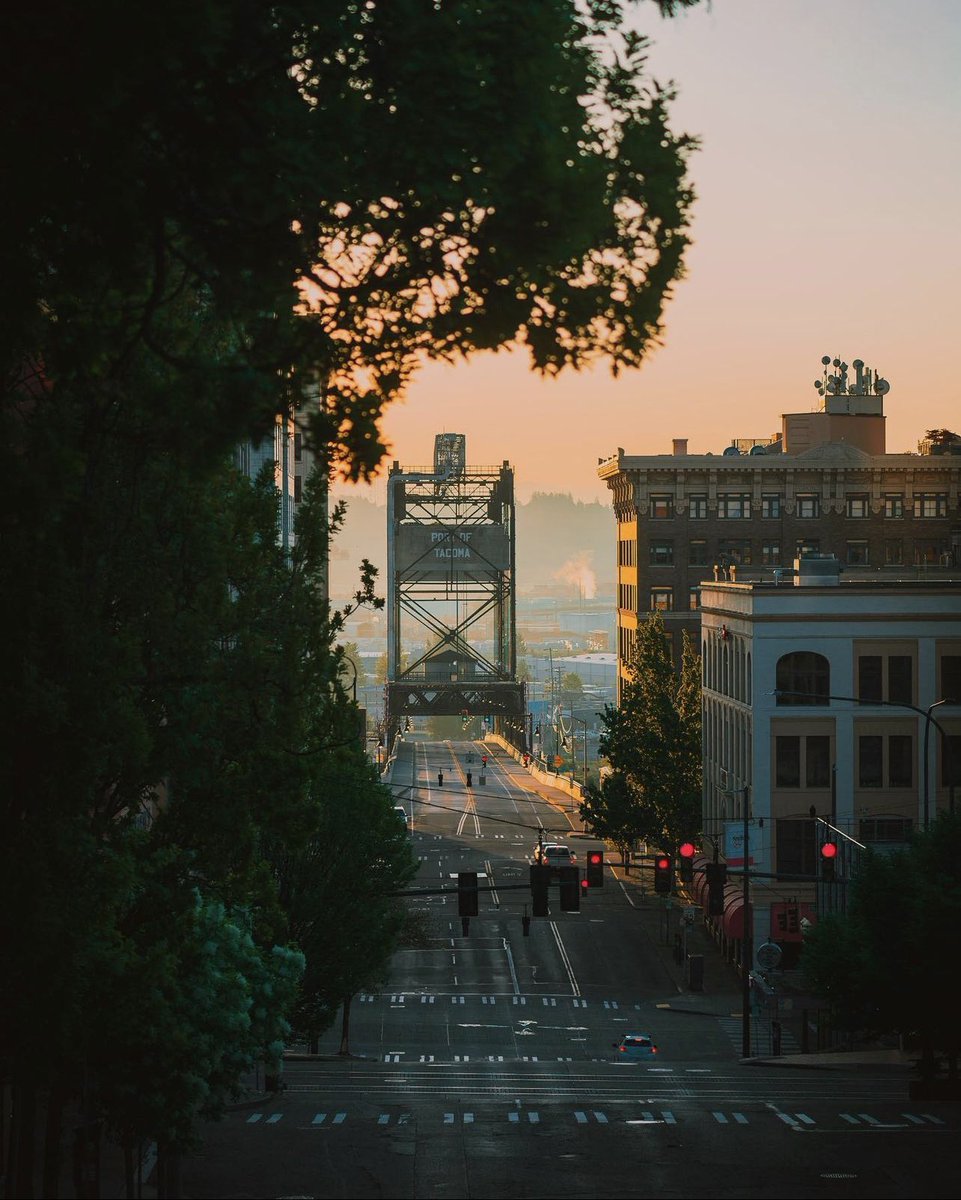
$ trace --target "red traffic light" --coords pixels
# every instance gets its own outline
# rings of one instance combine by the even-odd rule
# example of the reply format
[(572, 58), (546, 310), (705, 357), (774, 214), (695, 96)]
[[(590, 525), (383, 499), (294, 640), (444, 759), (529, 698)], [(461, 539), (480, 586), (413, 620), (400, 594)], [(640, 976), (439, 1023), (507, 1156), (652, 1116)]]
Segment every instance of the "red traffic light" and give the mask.
[(671, 861), (669, 856), (657, 856), (655, 863), (655, 869), (658, 871), (669, 871), (671, 866)]
[(590, 851), (588, 855), (588, 865), (598, 865), (603, 863), (603, 854), (598, 851)]
[(682, 859), (692, 859), (696, 852), (694, 844), (692, 842), (686, 841), (679, 846), (679, 854)]
[(590, 881), (585, 877), (580, 880), (580, 885), (582, 892), (586, 892), (590, 886)]
[(821, 856), (825, 859), (833, 859), (837, 856), (838, 848), (837, 844), (832, 842), (824, 842), (820, 849)]

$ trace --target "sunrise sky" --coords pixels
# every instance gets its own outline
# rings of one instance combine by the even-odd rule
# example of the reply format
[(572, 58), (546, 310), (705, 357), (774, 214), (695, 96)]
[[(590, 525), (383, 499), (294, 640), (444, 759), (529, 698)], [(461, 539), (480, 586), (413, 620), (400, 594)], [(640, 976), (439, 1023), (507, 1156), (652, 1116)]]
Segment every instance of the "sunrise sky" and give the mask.
[[(601, 371), (542, 381), (530, 373), (523, 351), (480, 356), (460, 366), (425, 366), (402, 402), (389, 409), (383, 427), (396, 458), (406, 465), (430, 462), (435, 432), (464, 432), (470, 464), (513, 463), (519, 501), (537, 491), (568, 492), (581, 500), (609, 500), (596, 475), (597, 459), (623, 446), (628, 453), (670, 453), (672, 437), (687, 437), (691, 453), (722, 450), (736, 437), (767, 437), (780, 429), (780, 413), (816, 408), (821, 355), (862, 360), (891, 383), (885, 402), (888, 451), (913, 451), (926, 428), (961, 426), (961, 351), (957, 328), (961, 277), (961, 0), (715, 0), (671, 20), (661, 20), (653, 3), (637, 7), (633, 23), (652, 38), (651, 74), (678, 87), (673, 126), (702, 138), (691, 168), (696, 193), (687, 271), (666, 311), (664, 344), (643, 368), (615, 380)], [(383, 501), (383, 481), (354, 493)]]

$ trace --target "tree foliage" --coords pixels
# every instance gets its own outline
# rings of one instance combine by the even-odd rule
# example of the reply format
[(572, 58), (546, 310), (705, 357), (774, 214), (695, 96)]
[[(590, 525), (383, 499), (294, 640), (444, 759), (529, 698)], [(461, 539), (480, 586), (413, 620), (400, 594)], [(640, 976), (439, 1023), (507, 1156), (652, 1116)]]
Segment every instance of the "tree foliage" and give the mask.
[(846, 913), (824, 916), (805, 937), (800, 965), (812, 987), (829, 1002), (841, 1027), (878, 1034), (894, 1033), (918, 1036), (928, 1062), (937, 1050), (947, 1055), (956, 1069), (961, 1043), (953, 994), (955, 966), (951, 946), (956, 945), (961, 913), (961, 815), (942, 812), (927, 830), (918, 833), (908, 848), (889, 856), (867, 850), (850, 887)]
[(700, 825), (701, 787), (700, 742), (700, 659), (686, 632), (680, 674), (675, 673), (662, 616), (654, 612), (638, 629), (636, 649), (618, 706), (605, 705), (600, 751), (609, 761), (614, 773), (601, 789), (590, 789), (581, 813), (601, 837), (603, 826), (618, 827), (627, 840), (641, 839), (672, 846), (694, 835)]
[[(314, 429), (348, 476), (367, 475), (384, 452), (376, 426), (383, 404), (398, 395), (422, 357), (445, 358), (521, 342), (538, 370), (549, 373), (604, 360), (615, 370), (637, 365), (660, 336), (663, 303), (681, 274), (691, 196), (685, 162), (695, 142), (669, 128), (670, 90), (645, 76), (646, 39), (625, 27), (621, 3), (547, 0), (536, 5), (423, 3), (417, 0), (354, 4), (291, 0), (271, 4), (175, 0), (161, 14), (141, 10), (125, 17), (123, 56), (114, 54), (115, 7), (102, 1), (78, 7), (58, 0), (42, 9), (1, 18), (4, 161), (20, 165), (5, 224), (0, 364), (14, 378), (31, 362), (51, 380), (118, 392), (130, 356), (141, 355), (184, 382), (179, 403), (163, 388), (164, 437), (226, 447), (278, 409), (277, 372), (286, 374), (289, 398), (304, 398), (319, 378), (325, 399)], [(188, 332), (173, 341), (164, 318), (171, 307), (185, 302), (205, 311), (222, 333), (214, 342)], [(190, 418), (198, 389), (210, 409), (202, 423)]]
[[(408, 868), (379, 817), (386, 798), (356, 750), (356, 721), (335, 647), (342, 624), (320, 599), (330, 531), (321, 499), (329, 466), (349, 478), (369, 477), (383, 455), (377, 419), (422, 361), (521, 343), (544, 374), (604, 361), (614, 370), (637, 365), (660, 336), (662, 308), (682, 270), (691, 197), (685, 166), (694, 141), (669, 129), (671, 90), (644, 78), (645, 40), (627, 30), (617, 0), (549, 0), (537, 5), (308, 0), (184, 0), (123, 11), (123, 53), (117, 54), (117, 5), (53, 1), (41, 10), (4, 8), (0, 20), (0, 150), (11, 171), (0, 252), (0, 533), (5, 551), (0, 660), (0, 913), (0, 1056), (15, 1080), (16, 1126), (26, 1148), (35, 1089), (79, 1095), (120, 1132), (184, 1144), (197, 1113), (217, 1106), (251, 1053), (274, 1054), (299, 960), (287, 938), (304, 937), (308, 981), (299, 997), (330, 1001), (381, 972), (398, 924), (389, 894)], [(324, 471), (308, 484), (292, 553), (277, 545), (278, 505), (270, 477), (246, 481), (230, 461), (237, 442), (273, 436), (275, 417), (304, 409)], [(343, 946), (310, 938), (303, 904), (294, 923), (277, 862), (301, 864), (333, 836), (341, 857), (319, 904), (341, 887), (345, 923), (366, 905), (371, 925), (356, 929), (348, 964), (329, 961)], [(131, 1103), (131, 1063), (154, 1061), (167, 1036), (175, 1040), (149, 1094)], [(360, 837), (344, 837), (345, 794), (370, 823)], [(374, 570), (364, 563), (355, 603), (373, 603)], [(30, 1194), (32, 1165), (24, 1152), (14, 1190)], [(144, 999), (159, 1006), (155, 1028), (134, 1019)], [(347, 772), (347, 790), (331, 783), (334, 763)], [(118, 1004), (106, 1004), (100, 982), (115, 987)]]

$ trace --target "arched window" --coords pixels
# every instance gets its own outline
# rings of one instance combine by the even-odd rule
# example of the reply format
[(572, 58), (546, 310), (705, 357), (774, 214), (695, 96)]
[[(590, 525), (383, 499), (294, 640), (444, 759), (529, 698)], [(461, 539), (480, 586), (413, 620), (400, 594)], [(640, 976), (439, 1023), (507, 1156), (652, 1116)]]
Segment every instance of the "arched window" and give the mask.
[(777, 705), (825, 705), (829, 704), (830, 682), (830, 665), (825, 657), (814, 652), (796, 651), (783, 656), (778, 660), (776, 668)]

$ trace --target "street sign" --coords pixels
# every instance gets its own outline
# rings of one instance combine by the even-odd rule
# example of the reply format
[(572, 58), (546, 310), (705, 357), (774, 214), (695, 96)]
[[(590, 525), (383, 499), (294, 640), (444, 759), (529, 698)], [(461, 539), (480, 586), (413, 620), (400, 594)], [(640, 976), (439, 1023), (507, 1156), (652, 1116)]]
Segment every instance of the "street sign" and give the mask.
[(688, 906), (683, 909), (682, 917), (685, 924), (689, 926), (693, 925), (695, 920), (696, 915), (699, 911), (698, 906)]
[(774, 970), (778, 965), (782, 956), (781, 948), (775, 943), (771, 942), (765, 942), (758, 947), (756, 951), (756, 959), (760, 967), (765, 970)]

